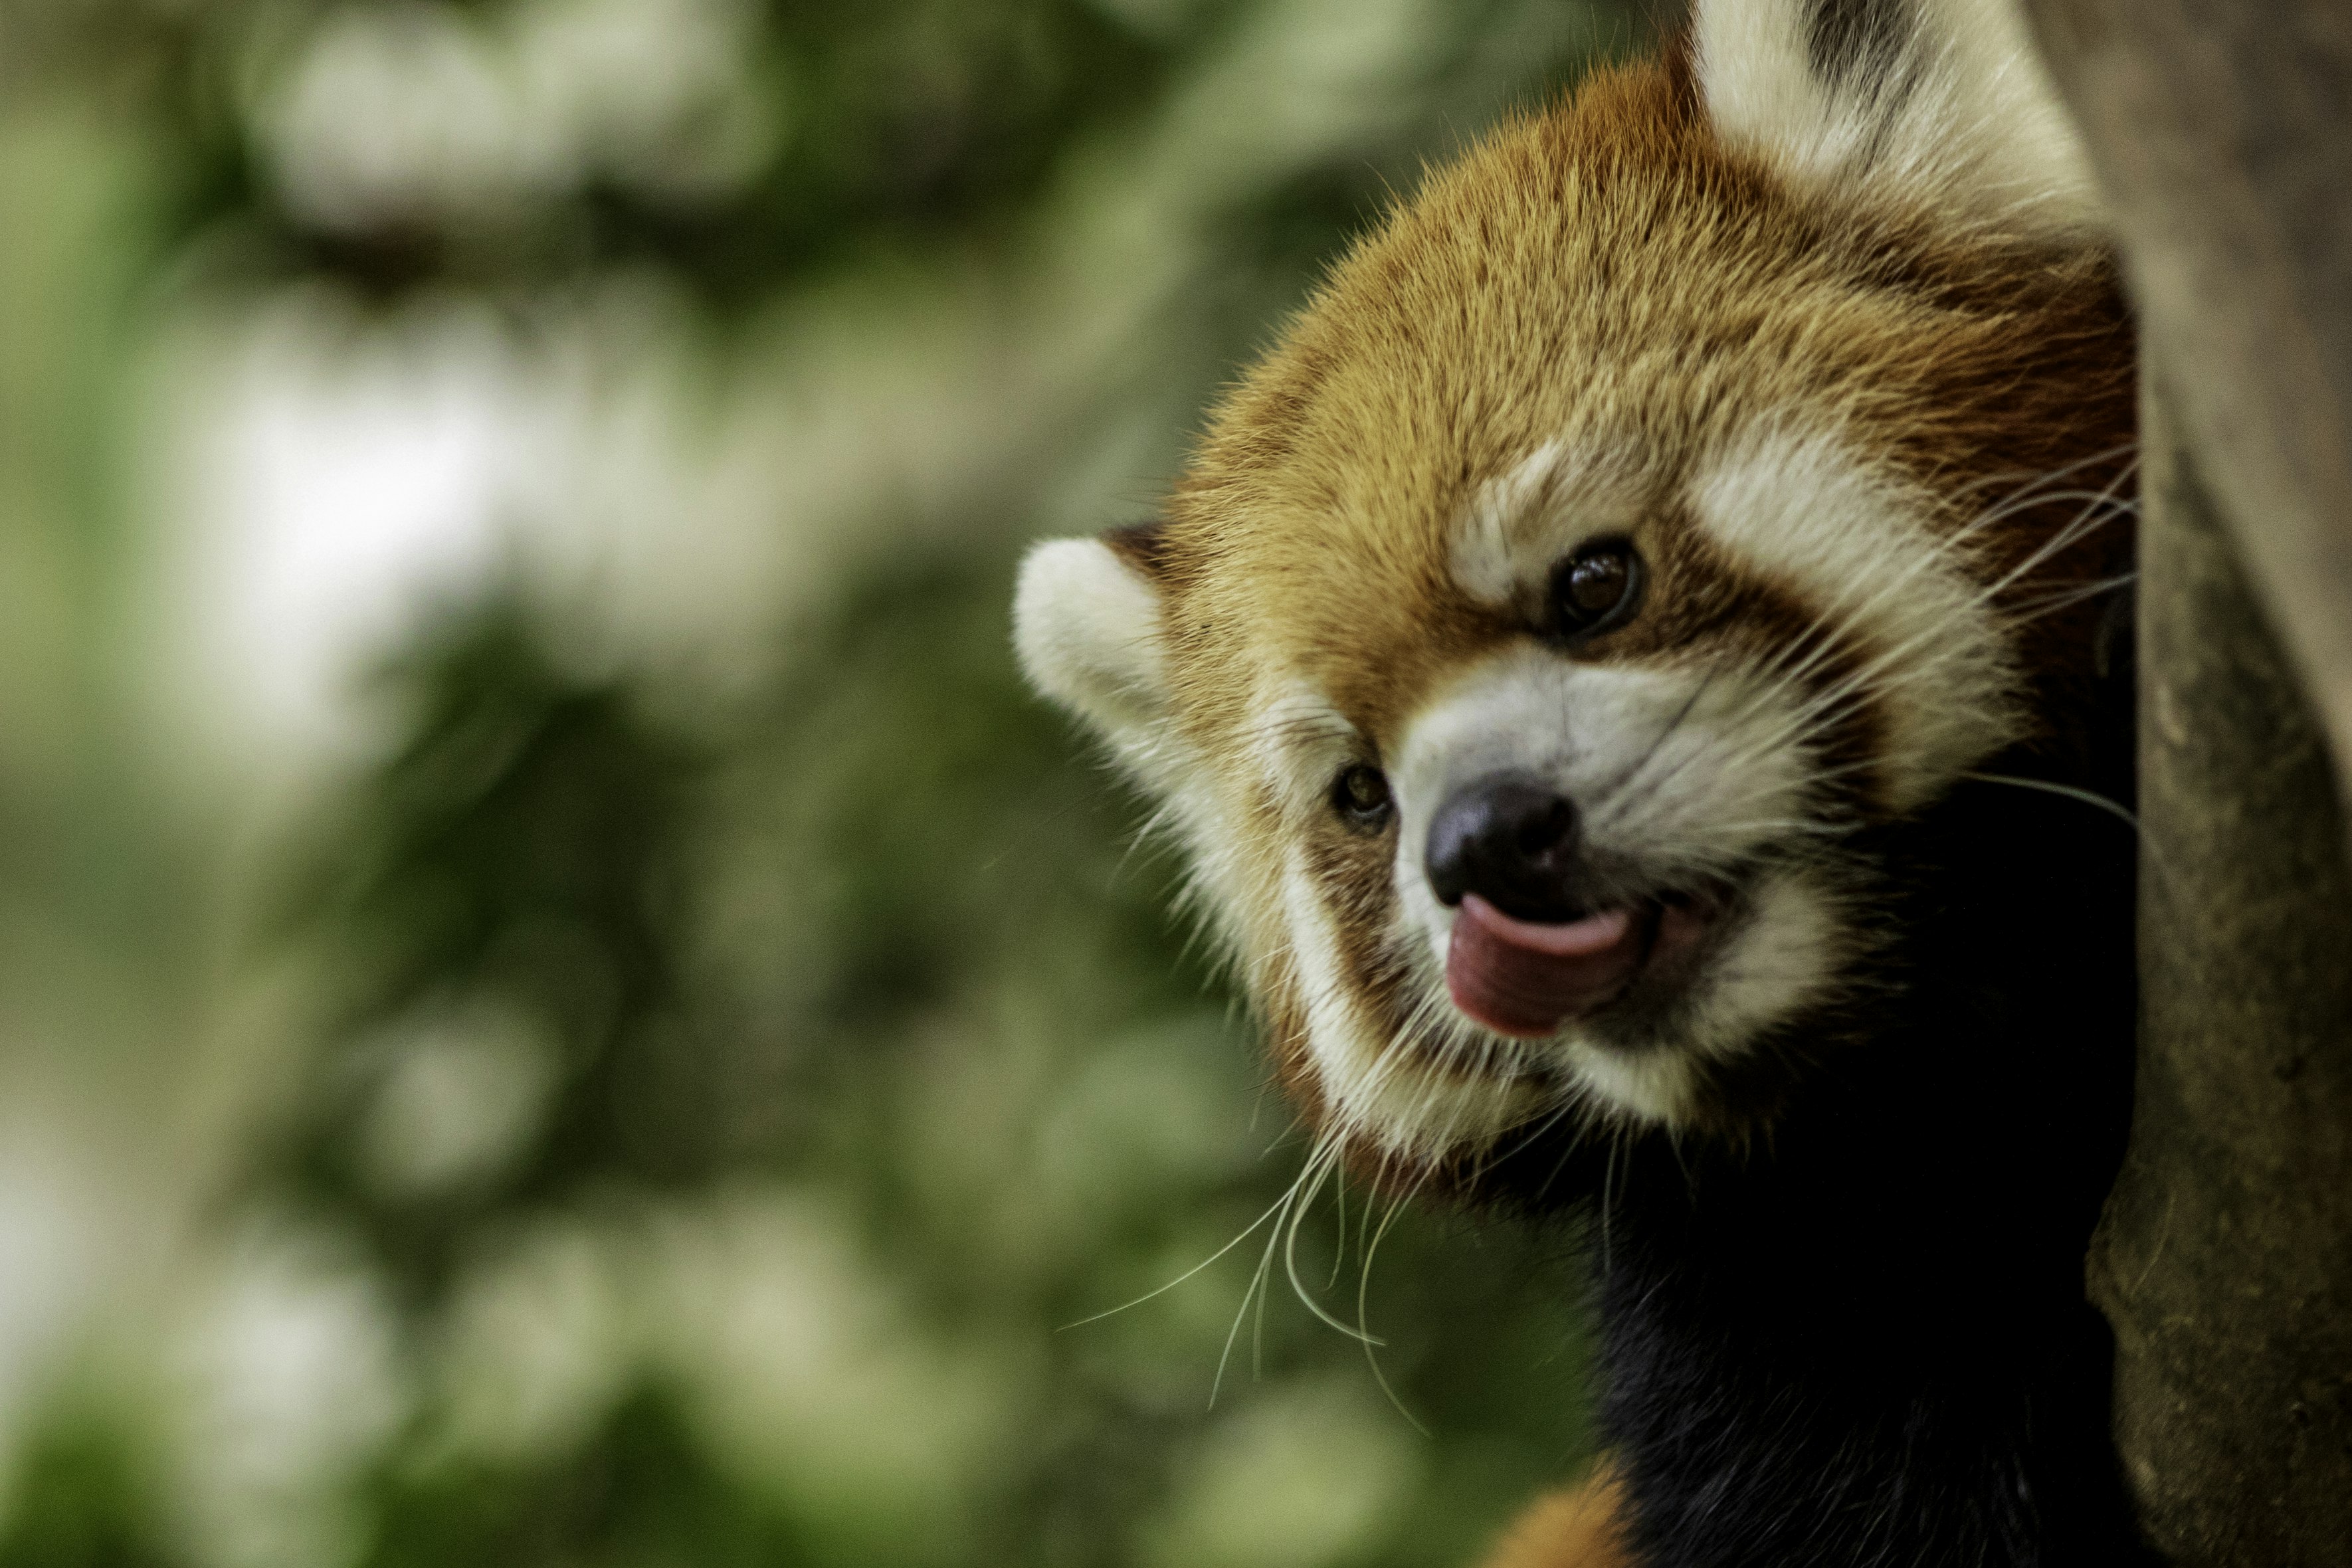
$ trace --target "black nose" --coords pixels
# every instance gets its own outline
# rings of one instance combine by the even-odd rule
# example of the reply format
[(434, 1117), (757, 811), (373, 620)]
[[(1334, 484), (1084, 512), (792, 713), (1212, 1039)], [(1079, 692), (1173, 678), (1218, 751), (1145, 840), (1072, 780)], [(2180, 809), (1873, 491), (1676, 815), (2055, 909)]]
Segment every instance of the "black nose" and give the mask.
[(1442, 805), (1432, 823), (1425, 849), (1425, 869), (1434, 892), (1450, 906), (1473, 891), (1507, 914), (1524, 920), (1559, 923), (1586, 912), (1574, 900), (1572, 873), (1578, 848), (1578, 816), (1572, 803), (1549, 785), (1525, 775), (1501, 774), (1477, 780), (1457, 789)]

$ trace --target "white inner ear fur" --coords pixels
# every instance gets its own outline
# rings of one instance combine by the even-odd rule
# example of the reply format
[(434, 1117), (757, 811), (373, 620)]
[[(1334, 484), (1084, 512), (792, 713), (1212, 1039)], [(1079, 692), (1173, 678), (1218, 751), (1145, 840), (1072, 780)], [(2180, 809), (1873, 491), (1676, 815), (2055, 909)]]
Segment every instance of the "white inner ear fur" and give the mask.
[(1816, 68), (1809, 44), (1811, 19), (1823, 0), (1698, 0), (1695, 19), (1697, 74), (1710, 115), (1725, 140), (1756, 149), (1798, 184), (1923, 204), (1952, 220), (2034, 237), (2064, 241), (2095, 238), (2104, 218), (2080, 141), (2033, 47), (2014, 0), (1909, 0), (1890, 7), (1903, 34), (1894, 57), (1829, 80)]
[(1163, 741), (1170, 708), (1159, 593), (1153, 584), (1097, 538), (1049, 541), (1033, 548), (1021, 567), (1014, 607), (1014, 643), (1022, 665), (1034, 686), (1091, 724), (1131, 763), (1141, 765)]

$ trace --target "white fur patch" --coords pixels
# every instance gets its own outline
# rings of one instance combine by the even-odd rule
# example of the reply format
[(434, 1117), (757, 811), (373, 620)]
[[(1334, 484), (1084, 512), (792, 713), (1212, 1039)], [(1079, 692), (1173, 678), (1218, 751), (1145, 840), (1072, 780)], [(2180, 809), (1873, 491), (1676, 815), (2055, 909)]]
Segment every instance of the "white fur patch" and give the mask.
[(1456, 584), (1474, 599), (1494, 605), (1507, 605), (1530, 586), (1544, 583), (1555, 563), (1585, 540), (1633, 528), (1647, 493), (1643, 469), (1625, 445), (1579, 439), (1548, 441), (1506, 472), (1480, 487), (1452, 530), (1450, 567)]
[[(1909, 812), (1941, 792), (1957, 774), (2014, 739), (2020, 730), (2013, 658), (1983, 585), (1969, 569), (1966, 540), (1938, 534), (1928, 498), (1874, 468), (1832, 437), (1758, 426), (1699, 471), (1687, 489), (1688, 504), (1705, 535), (1748, 570), (1793, 591), (1819, 625), (1849, 635), (1864, 655), (1853, 690), (1824, 700), (1822, 709), (1873, 694), (1888, 728), (1879, 762), (1886, 807)], [(1791, 678), (1811, 673), (1809, 649), (1794, 649), (1780, 674)]]
[(1673, 1128), (1683, 1124), (1690, 1112), (1700, 1080), (1700, 1068), (1690, 1055), (1680, 1051), (1650, 1050), (1633, 1053), (1615, 1052), (1580, 1038), (1571, 1032), (1561, 1044), (1577, 1079), (1594, 1101), (1635, 1122)]
[(1301, 679), (1271, 682), (1254, 705), (1244, 731), (1244, 748), (1256, 780), (1294, 828), (1307, 816), (1324, 808), (1330, 782), (1357, 754), (1361, 741), (1355, 727), (1323, 694)]
[(1021, 569), (1014, 609), (1014, 643), (1025, 673), (1040, 690), (1086, 719), (1146, 778), (1164, 778), (1169, 771), (1168, 689), (1160, 626), (1160, 598), (1156, 588), (1097, 538), (1048, 541), (1032, 548)]
[(1737, 1058), (1753, 1039), (1760, 1020), (1786, 1018), (1822, 998), (1827, 977), (1843, 970), (1864, 943), (1843, 919), (1837, 897), (1816, 877), (1794, 870), (1780, 870), (1760, 879), (1749, 891), (1750, 916), (1716, 960), (1708, 987), (1697, 997), (1687, 1037), (1693, 1051), (1701, 1056), (1723, 1061)]
[(1746, 671), (1580, 665), (1543, 649), (1522, 648), (1492, 659), (1441, 694), (1408, 727), (1391, 776), (1401, 811), (1400, 877), (1424, 880), (1420, 850), (1433, 816), (1455, 786), (1490, 773), (1513, 770), (1547, 779), (1579, 807), (1587, 841), (1596, 850), (1638, 859), (1664, 878), (1694, 881), (1736, 870), (1758, 852), (1805, 826), (1800, 819), (1814, 763), (1794, 742), (1797, 710), (1785, 690)]
[(1895, 8), (1904, 32), (1893, 59), (1843, 79), (1825, 79), (1810, 56), (1810, 20), (1819, 0), (1698, 0), (1694, 19), (1698, 79), (1713, 121), (1727, 141), (1753, 148), (1798, 183), (1826, 191), (1875, 195), (1927, 205), (1947, 218), (2015, 233), (2055, 238), (2087, 238), (2103, 222), (2098, 199), (2077, 134), (2035, 53), (2014, 0), (1914, 0)]
[[(1283, 875), (1283, 896), (1293, 961), (1306, 1015), (1307, 1041), (1326, 1101), (1340, 1124), (1380, 1148), (1412, 1157), (1487, 1147), (1501, 1134), (1529, 1121), (1547, 1107), (1533, 1082), (1508, 1070), (1509, 1049), (1486, 1051), (1473, 1075), (1437, 1071), (1424, 1056), (1428, 1042), (1393, 1037), (1366, 1018), (1348, 984), (1336, 928), (1301, 856), (1294, 853)], [(1440, 1021), (1437, 1049), (1444, 1050), (1463, 1032)]]
[(1681, 1049), (1626, 1053), (1600, 1046), (1570, 1030), (1565, 1041), (1577, 1079), (1596, 1099), (1643, 1121), (1672, 1127), (1689, 1117), (1705, 1061), (1731, 1061), (1744, 1053), (1766, 1027), (1796, 1016), (1826, 995), (1835, 977), (1867, 943), (1843, 916), (1837, 900), (1819, 878), (1785, 868), (1764, 877), (1749, 890), (1750, 909), (1729, 942), (1714, 957), (1692, 1006)]

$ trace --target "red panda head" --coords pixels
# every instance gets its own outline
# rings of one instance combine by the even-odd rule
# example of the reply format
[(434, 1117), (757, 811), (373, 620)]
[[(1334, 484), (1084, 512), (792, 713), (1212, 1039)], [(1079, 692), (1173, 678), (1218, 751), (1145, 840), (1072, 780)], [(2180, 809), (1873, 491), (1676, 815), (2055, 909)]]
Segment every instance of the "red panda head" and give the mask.
[(1317, 1127), (1376, 1166), (1470, 1170), (1516, 1130), (1591, 1119), (1745, 1137), (1811, 1065), (1823, 1020), (1877, 984), (1879, 841), (2001, 752), (2062, 748), (2090, 658), (2096, 587), (2125, 568), (2120, 509), (2133, 420), (2131, 336), (2075, 153), (2013, 20), (1995, 0), (1705, 0), (1675, 61), (1599, 75), (1551, 112), (1504, 125), (1355, 247), (1272, 353), (1228, 395), (1157, 522), (1035, 549), (1022, 574), (1016, 640), (1034, 681), (1087, 720), (1163, 806), (1268, 1029), (1280, 1071)]

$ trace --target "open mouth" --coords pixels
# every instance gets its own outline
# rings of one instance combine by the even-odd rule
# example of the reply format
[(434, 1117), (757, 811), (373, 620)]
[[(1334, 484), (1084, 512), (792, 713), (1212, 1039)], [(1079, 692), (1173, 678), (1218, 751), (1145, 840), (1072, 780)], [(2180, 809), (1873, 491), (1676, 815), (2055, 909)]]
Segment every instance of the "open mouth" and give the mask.
[(1669, 981), (1691, 967), (1695, 955), (1726, 908), (1722, 896), (1668, 892), (1556, 924), (1518, 920), (1472, 892), (1464, 896), (1451, 932), (1445, 978), (1454, 1004), (1468, 1017), (1499, 1034), (1523, 1039), (1549, 1038), (1570, 1022), (1602, 1013), (1648, 980)]

